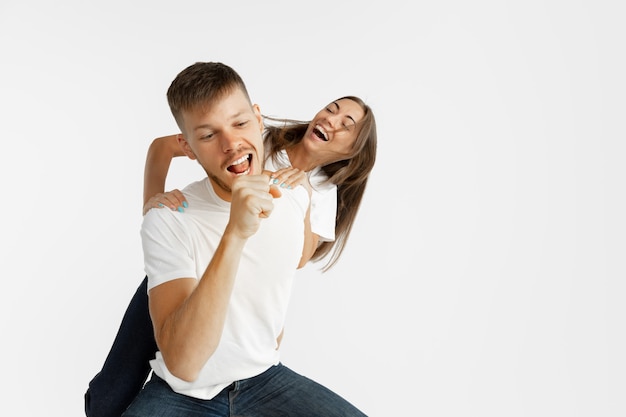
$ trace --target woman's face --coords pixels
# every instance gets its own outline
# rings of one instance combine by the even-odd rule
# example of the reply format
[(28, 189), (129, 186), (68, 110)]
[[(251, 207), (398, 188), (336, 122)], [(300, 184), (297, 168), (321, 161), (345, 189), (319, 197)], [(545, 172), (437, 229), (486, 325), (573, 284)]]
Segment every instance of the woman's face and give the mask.
[(356, 140), (360, 128), (359, 123), (363, 118), (365, 114), (363, 108), (355, 101), (348, 99), (342, 99), (333, 102), (317, 113), (310, 123), (303, 139), (303, 143), (308, 151), (314, 154), (316, 158), (321, 159), (326, 164), (349, 158), (352, 153), (352, 147)]

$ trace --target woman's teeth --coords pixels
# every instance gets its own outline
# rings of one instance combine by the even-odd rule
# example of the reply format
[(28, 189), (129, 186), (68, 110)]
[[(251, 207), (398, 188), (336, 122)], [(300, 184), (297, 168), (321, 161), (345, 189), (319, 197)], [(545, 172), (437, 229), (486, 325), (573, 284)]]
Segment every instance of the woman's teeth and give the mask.
[(315, 135), (319, 137), (321, 139), (325, 141), (328, 141), (327, 135), (326, 134), (321, 128), (317, 127), (314, 130)]

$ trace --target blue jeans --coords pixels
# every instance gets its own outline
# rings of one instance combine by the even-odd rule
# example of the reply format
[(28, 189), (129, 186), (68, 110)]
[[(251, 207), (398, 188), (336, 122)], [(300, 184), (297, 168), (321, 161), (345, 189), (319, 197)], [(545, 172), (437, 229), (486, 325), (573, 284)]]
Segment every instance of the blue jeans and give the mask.
[(87, 417), (119, 417), (130, 404), (142, 388), (151, 370), (149, 360), (153, 359), (157, 348), (148, 307), (147, 277), (145, 277), (132, 298), (123, 317), (121, 325), (108, 355), (100, 372), (96, 374), (90, 382), (84, 397), (85, 401), (85, 412)]
[(321, 385), (279, 364), (257, 376), (235, 382), (223, 390), (211, 400), (202, 400), (175, 393), (164, 380), (154, 374), (122, 417), (172, 417), (176, 416), (193, 417), (227, 417), (231, 416), (244, 417), (344, 417), (365, 415), (344, 399)]

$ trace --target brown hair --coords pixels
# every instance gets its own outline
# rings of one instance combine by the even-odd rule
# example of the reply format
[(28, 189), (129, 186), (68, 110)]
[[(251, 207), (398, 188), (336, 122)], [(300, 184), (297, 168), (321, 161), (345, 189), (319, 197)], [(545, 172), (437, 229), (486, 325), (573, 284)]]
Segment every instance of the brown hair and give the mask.
[(182, 112), (191, 110), (199, 106), (210, 106), (216, 101), (237, 88), (241, 89), (250, 103), (251, 103), (247, 89), (240, 75), (232, 68), (220, 62), (196, 62), (179, 73), (168, 88), (167, 97), (170, 109), (181, 131), (185, 133), (183, 129)]
[[(337, 186), (337, 208), (335, 228), (335, 242), (323, 242), (318, 246), (311, 259), (315, 261), (320, 260), (330, 254), (330, 258), (323, 268), (324, 272), (336, 264), (344, 249), (360, 206), (370, 173), (375, 163), (377, 143), (377, 135), (375, 119), (372, 109), (361, 99), (355, 96), (345, 96), (336, 100), (349, 99), (360, 105), (364, 111), (364, 117), (359, 123), (359, 132), (350, 154), (346, 159), (328, 164), (322, 167), (323, 172), (328, 176), (328, 180)], [(301, 141), (308, 127), (309, 122), (286, 119), (281, 119), (264, 116), (269, 120), (283, 123), (277, 126), (267, 125), (265, 135), (265, 144), (268, 155), (272, 156), (282, 150), (293, 146)]]

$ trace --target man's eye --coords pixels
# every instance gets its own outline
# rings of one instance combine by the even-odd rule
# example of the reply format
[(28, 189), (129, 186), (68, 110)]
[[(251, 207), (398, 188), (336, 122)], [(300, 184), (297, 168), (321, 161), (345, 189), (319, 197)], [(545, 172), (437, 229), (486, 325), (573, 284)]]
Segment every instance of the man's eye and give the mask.
[(201, 139), (210, 139), (215, 135), (212, 133), (208, 134), (207, 134), (201, 137)]
[(244, 121), (239, 123), (238, 122), (237, 126), (242, 127), (246, 126), (248, 123), (248, 121)]
[(334, 114), (331, 108), (327, 107), (325, 110), (332, 114)]

